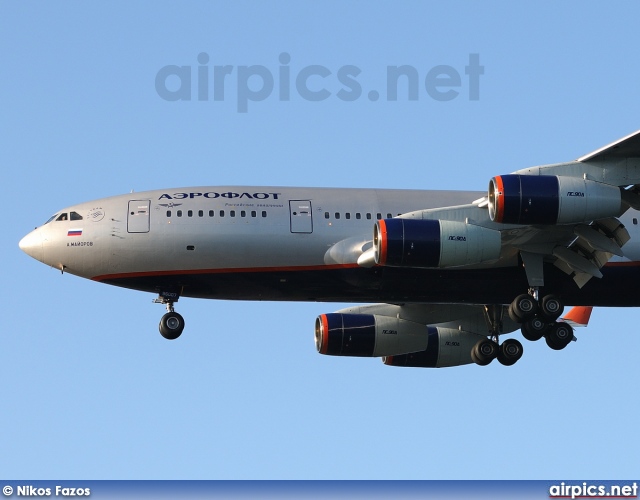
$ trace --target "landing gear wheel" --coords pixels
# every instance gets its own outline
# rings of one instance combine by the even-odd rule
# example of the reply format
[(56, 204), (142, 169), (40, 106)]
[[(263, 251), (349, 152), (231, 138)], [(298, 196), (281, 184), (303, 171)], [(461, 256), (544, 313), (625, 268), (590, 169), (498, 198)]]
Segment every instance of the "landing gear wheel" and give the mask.
[(499, 347), (497, 343), (489, 339), (483, 339), (476, 343), (471, 352), (471, 357), (475, 363), (481, 366), (486, 366), (497, 357), (499, 351)]
[(558, 319), (562, 313), (564, 309), (564, 307), (560, 300), (554, 295), (546, 295), (540, 302), (539, 313), (548, 323), (552, 323)]
[(549, 329), (549, 325), (537, 316), (536, 316), (522, 324), (521, 332), (524, 338), (529, 341), (535, 341), (540, 340)]
[(562, 322), (554, 324), (547, 334), (545, 336), (546, 343), (551, 349), (558, 350), (562, 350), (570, 343), (573, 338), (573, 328), (569, 324)]
[(530, 294), (522, 294), (514, 299), (509, 308), (509, 314), (511, 318), (518, 323), (522, 323), (532, 318), (536, 314), (538, 307), (536, 300)]
[(161, 334), (165, 339), (172, 340), (177, 339), (181, 334), (185, 326), (185, 322), (182, 316), (179, 313), (171, 311), (162, 316), (159, 326), (159, 330)]
[(499, 349), (497, 357), (498, 361), (503, 365), (510, 366), (514, 364), (522, 357), (523, 353), (523, 346), (518, 340), (514, 339), (508, 339), (502, 343)]

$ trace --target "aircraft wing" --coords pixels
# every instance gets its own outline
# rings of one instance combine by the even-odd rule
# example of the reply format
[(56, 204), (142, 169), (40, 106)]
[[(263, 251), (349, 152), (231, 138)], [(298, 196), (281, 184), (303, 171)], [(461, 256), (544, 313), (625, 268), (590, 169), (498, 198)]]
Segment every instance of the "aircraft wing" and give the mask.
[[(485, 306), (465, 304), (415, 304), (374, 304), (348, 307), (335, 312), (345, 314), (368, 314), (395, 318), (423, 325), (438, 326), (476, 334), (484, 336), (491, 334), (491, 325), (487, 317), (488, 312)], [(497, 314), (501, 322), (500, 333), (508, 333), (518, 330), (521, 325), (513, 321), (508, 314), (508, 306), (498, 306)]]
[[(524, 265), (530, 287), (544, 287), (543, 263), (551, 263), (571, 277), (578, 287), (582, 287), (592, 278), (602, 278), (601, 268), (615, 256), (624, 257), (622, 248), (630, 238), (628, 231), (618, 219), (629, 208), (640, 209), (640, 130), (574, 161), (530, 168), (491, 178), (488, 195), (467, 205), (415, 211), (390, 220), (377, 221), (372, 243), (362, 243), (348, 256), (351, 263), (355, 252), (358, 264), (366, 268), (375, 265), (446, 268), (508, 266), (520, 260)], [(439, 250), (433, 251), (434, 242), (440, 245)], [(421, 259), (420, 254), (430, 255)]]
[(581, 157), (576, 160), (578, 162), (589, 162), (597, 160), (602, 161), (626, 158), (636, 158), (640, 157), (640, 129), (622, 138), (592, 152)]
[(581, 289), (592, 278), (602, 278), (601, 268), (614, 256), (623, 256), (622, 246), (630, 239), (629, 233), (621, 222), (612, 217), (593, 221), (587, 224), (566, 225), (550, 227), (534, 226), (507, 231), (503, 238), (504, 245), (517, 250), (523, 262), (530, 286), (544, 286), (544, 280), (542, 266), (544, 262), (550, 262), (571, 277)]

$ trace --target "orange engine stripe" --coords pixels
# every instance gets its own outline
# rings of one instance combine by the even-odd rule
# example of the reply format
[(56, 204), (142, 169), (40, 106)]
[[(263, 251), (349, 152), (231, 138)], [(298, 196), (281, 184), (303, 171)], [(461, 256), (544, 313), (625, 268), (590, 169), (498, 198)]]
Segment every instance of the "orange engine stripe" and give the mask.
[(379, 242), (378, 255), (378, 265), (385, 265), (387, 258), (387, 230), (385, 221), (382, 219), (378, 221), (379, 233), (378, 238)]
[(504, 188), (501, 176), (495, 176), (495, 194), (496, 222), (502, 222), (504, 215), (505, 202), (504, 199)]
[(328, 337), (329, 331), (327, 318), (326, 314), (321, 314), (322, 330), (323, 334), (322, 335), (321, 351), (319, 352), (322, 354), (326, 354), (328, 350)]

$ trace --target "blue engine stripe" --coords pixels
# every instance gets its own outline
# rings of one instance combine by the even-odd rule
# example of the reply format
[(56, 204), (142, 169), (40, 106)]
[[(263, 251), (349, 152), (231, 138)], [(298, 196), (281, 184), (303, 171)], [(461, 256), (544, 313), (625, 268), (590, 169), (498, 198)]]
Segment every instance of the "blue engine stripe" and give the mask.
[(373, 315), (348, 314), (331, 313), (325, 315), (327, 319), (328, 329), (328, 345), (326, 354), (330, 355), (347, 356), (359, 356), (368, 357), (372, 356), (375, 346), (375, 319)]
[(440, 259), (440, 222), (435, 220), (389, 219), (385, 219), (385, 223), (387, 230), (387, 257), (386, 264), (391, 266), (422, 267), (438, 267)]

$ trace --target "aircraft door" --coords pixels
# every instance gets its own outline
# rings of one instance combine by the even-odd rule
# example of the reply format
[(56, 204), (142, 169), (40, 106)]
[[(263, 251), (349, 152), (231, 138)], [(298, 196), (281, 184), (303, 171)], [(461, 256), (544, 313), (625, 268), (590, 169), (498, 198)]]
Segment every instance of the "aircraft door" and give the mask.
[(150, 200), (130, 200), (128, 206), (127, 231), (130, 233), (147, 233), (150, 229)]
[(289, 200), (290, 210), (290, 229), (292, 233), (312, 233), (313, 229), (312, 213), (311, 206), (311, 201), (305, 200)]

